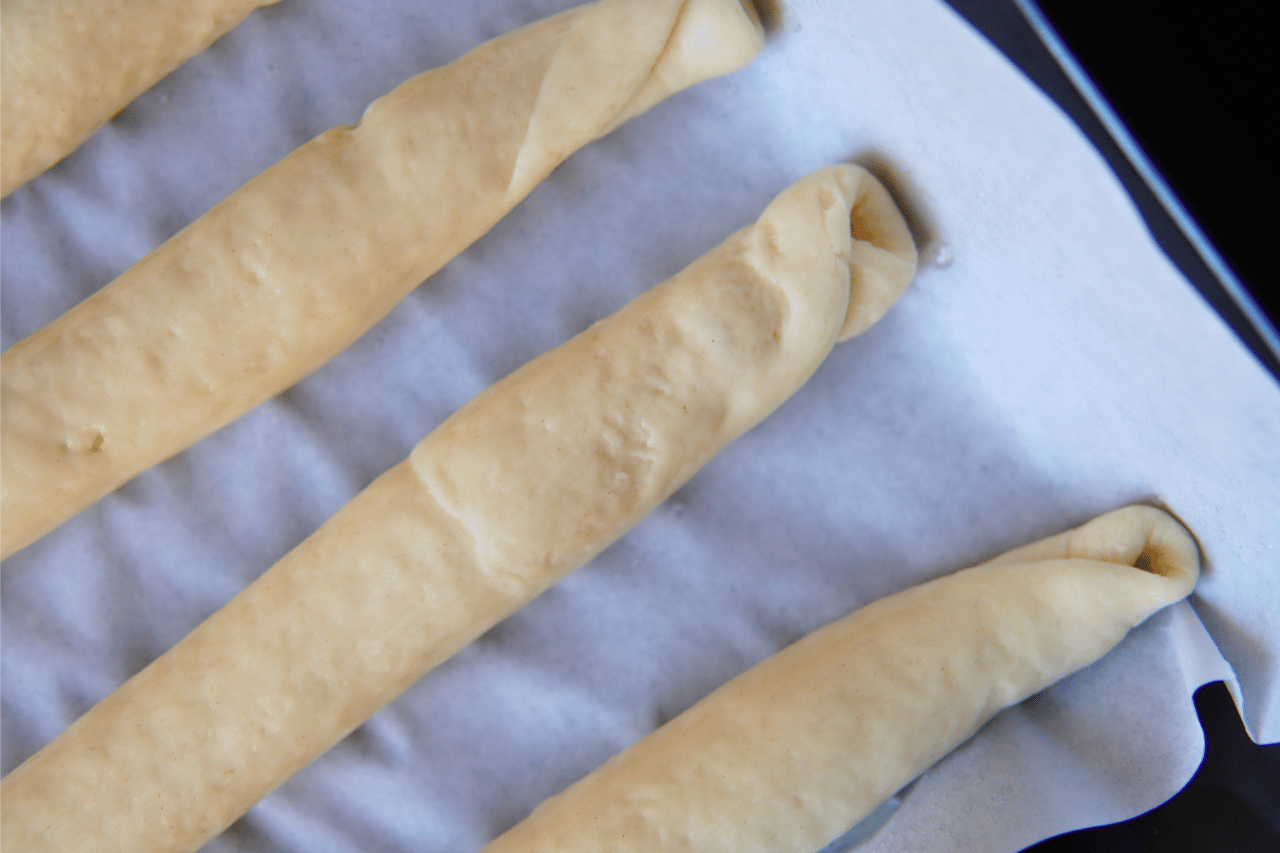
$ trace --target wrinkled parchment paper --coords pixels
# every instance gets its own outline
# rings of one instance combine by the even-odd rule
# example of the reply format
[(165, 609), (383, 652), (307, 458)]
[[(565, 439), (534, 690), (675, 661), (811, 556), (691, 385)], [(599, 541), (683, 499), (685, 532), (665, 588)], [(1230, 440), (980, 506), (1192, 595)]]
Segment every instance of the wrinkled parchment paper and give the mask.
[[(838, 348), (810, 383), (620, 542), (427, 677), (328, 754), (279, 789), (207, 849), (222, 851), (474, 851), (563, 787), (757, 660), (853, 607), (1136, 500), (1160, 499), (1197, 533), (1206, 555), (1206, 572), (1192, 600), (1150, 620), (1100, 663), (1003, 715), (923, 777), (855, 837), (865, 850), (1012, 851), (1067, 829), (1124, 819), (1169, 798), (1193, 773), (1203, 749), (1190, 693), (1205, 680), (1228, 679), (1256, 740), (1280, 740), (1279, 603), (1280, 390), (1155, 247), (1118, 183), (1070, 122), (946, 6), (933, 0), (791, 0), (759, 59), (743, 72), (684, 92), (574, 156), (496, 228), (417, 291), (353, 347), (297, 387), (123, 488), (3, 565), (3, 769), (6, 773), (264, 571), (474, 393), (678, 270), (755, 216), (775, 193), (814, 168), (853, 158), (887, 177), (914, 218), (925, 254), (919, 279), (880, 325)], [(483, 40), (570, 5), (566, 0), (480, 0), (471, 4), (290, 0), (261, 11), (137, 101), (70, 158), (3, 202), (3, 343), (6, 347), (77, 303), (259, 171), (327, 127), (356, 120), (367, 103), (416, 72), (450, 61)]]

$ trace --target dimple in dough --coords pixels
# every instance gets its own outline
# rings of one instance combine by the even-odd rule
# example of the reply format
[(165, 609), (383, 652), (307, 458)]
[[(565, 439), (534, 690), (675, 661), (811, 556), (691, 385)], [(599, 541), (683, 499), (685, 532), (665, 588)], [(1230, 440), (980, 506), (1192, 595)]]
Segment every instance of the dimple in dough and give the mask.
[(674, 277), (478, 395), (241, 594), (5, 778), (0, 792), (4, 851), (179, 851), (197, 847), (450, 655), (614, 541), (688, 479), (719, 450), (775, 409), (813, 373), (838, 339), (862, 330), (881, 316), (914, 275), (916, 255), (906, 224), (884, 187), (858, 166), (836, 166), (817, 172), (779, 194), (759, 218)]
[(604, 0), (558, 14), (485, 43), (451, 64), (413, 78), (369, 106), (359, 125), (329, 130), (259, 175), (67, 314), (15, 345), (0, 358), (0, 519), (3, 556), (23, 547), (112, 490), (294, 384), (357, 339), (410, 291), (488, 230), (572, 152), (682, 88), (743, 66), (759, 52), (763, 35), (750, 0)]
[(889, 596), (819, 630), (739, 676), (557, 796), (484, 849), (484, 853), (599, 853), (812, 853), (833, 841), (895, 792), (965, 740), (996, 713), (1098, 659), (1152, 613), (1190, 594), (1199, 574), (1199, 550), (1188, 532), (1168, 514), (1150, 507), (1134, 506), (1106, 514), (1079, 528), (1014, 551), (987, 563)]
[(5, 0), (0, 26), (3, 43), (3, 93), (0, 110), (0, 196), (4, 196), (64, 158), (129, 103), (192, 56), (205, 49), (254, 10), (279, 0), (70, 0)]

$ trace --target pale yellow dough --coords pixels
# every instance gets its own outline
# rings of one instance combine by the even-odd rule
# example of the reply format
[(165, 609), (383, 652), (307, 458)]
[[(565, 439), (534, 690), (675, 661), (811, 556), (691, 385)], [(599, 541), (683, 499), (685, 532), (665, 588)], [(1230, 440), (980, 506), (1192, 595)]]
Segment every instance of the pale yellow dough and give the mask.
[(758, 219), (667, 282), (481, 393), (229, 604), (3, 780), (4, 851), (190, 851), (221, 830), (264, 795), (465, 644), (610, 544), (682, 484), (725, 445), (774, 410), (814, 372), (838, 338), (862, 330), (881, 316), (914, 274), (916, 254), (904, 221), (883, 187), (857, 166), (837, 166), (812, 174), (779, 195)]
[(279, 0), (71, 0), (5, 0), (1, 20), (3, 64), (0, 74), (0, 196), (5, 196), (67, 155), (140, 94), (231, 29), (255, 9)]
[(4, 400), (0, 440), (0, 521), (4, 556), (27, 544), (142, 471), (169, 457), (292, 385), (353, 342), (414, 288), (491, 227), (570, 153), (680, 89), (747, 64), (762, 46), (762, 32), (752, 6), (743, 0), (606, 0), (573, 9), (487, 42), (451, 64), (411, 79), (370, 106), (359, 125), (328, 131), (261, 174), (73, 310), (10, 349), (0, 360), (0, 392)]
[[(833, 841), (900, 788), (969, 737), (994, 714), (1098, 659), (1149, 615), (1189, 594), (1199, 574), (1199, 551), (1188, 532), (1166, 513), (1147, 507), (1130, 507), (1103, 516), (1077, 529), (1005, 555), (994, 561), (884, 598), (816, 632), (751, 669), (535, 810), (528, 818), (485, 848), (485, 853), (813, 853)], [(1132, 568), (1142, 555), (1151, 571)]]

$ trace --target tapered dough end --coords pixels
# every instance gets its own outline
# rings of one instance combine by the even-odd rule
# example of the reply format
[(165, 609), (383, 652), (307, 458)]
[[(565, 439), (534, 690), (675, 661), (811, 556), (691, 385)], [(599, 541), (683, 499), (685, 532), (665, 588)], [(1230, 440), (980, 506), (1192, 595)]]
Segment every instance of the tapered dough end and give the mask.
[[(826, 347), (854, 336), (877, 322), (903, 293), (915, 274), (917, 252), (905, 219), (889, 192), (870, 172), (856, 165), (841, 164), (820, 169), (795, 183), (777, 196), (750, 229), (754, 248), (750, 261), (760, 273), (779, 282), (788, 281), (791, 293), (811, 292), (807, 311), (813, 315), (811, 337), (824, 338)], [(792, 310), (800, 308), (793, 299)]]
[(631, 101), (617, 116), (599, 132), (603, 135), (655, 105), (672, 94), (701, 82), (739, 70), (751, 62), (764, 46), (764, 31), (758, 13), (750, 0), (685, 0), (670, 31), (646, 79)]
[(750, 0), (689, 0), (682, 11), (672, 36), (655, 71), (669, 81), (673, 90), (741, 69), (753, 60), (763, 47), (764, 33), (757, 11)]
[(1101, 515), (1079, 527), (1010, 551), (992, 560), (989, 564), (997, 564), (1058, 559), (1079, 559), (1105, 562), (1140, 570), (1143, 574), (1133, 575), (1133, 581), (1153, 591), (1155, 610), (1188, 596), (1198, 580), (1200, 568), (1200, 553), (1197, 543), (1188, 530), (1168, 512), (1147, 505), (1133, 505)]
[(863, 168), (847, 166), (839, 172), (841, 182), (852, 201), (848, 225), (852, 240), (848, 256), (850, 298), (845, 320), (837, 339), (843, 341), (860, 334), (880, 319), (902, 294), (915, 275), (918, 262), (918, 253), (904, 216), (883, 184)]

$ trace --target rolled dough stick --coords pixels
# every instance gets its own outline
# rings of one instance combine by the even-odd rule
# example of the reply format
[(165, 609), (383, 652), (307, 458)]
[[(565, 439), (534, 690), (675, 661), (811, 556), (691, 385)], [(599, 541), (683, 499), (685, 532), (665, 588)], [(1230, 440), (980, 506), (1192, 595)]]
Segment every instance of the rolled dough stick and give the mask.
[(450, 65), (411, 79), (370, 106), (358, 126), (329, 130), (260, 175), (67, 314), (14, 346), (0, 358), (0, 516), (3, 556), (24, 546), (145, 469), (164, 460), (292, 385), (353, 342), (421, 282), (485, 232), (573, 151), (683, 87), (745, 65), (762, 47), (762, 31), (748, 0), (606, 0), (562, 13), (485, 43)]
[(387, 472), (227, 605), (4, 779), (1, 797), (4, 851), (192, 850), (449, 656), (615, 540), (688, 479), (718, 451), (777, 407), (813, 373), (839, 337), (858, 332), (879, 318), (912, 277), (916, 256), (905, 223), (885, 189), (857, 166), (836, 166), (810, 175), (776, 197), (759, 219), (671, 279), (484, 391), (418, 444), (407, 460)]
[(1152, 613), (1188, 595), (1199, 576), (1198, 548), (1186, 530), (1163, 511), (1140, 505), (1109, 513), (1079, 528), (1013, 552), (991, 562), (887, 597), (819, 630), (744, 673), (541, 806), (524, 821), (486, 847), (484, 853), (530, 853), (534, 851), (638, 853), (813, 853), (833, 841), (904, 785), (965, 740), (996, 713), (1098, 659)]
[(3, 93), (0, 117), (0, 196), (4, 196), (65, 157), (129, 103), (192, 56), (205, 49), (254, 10), (278, 0), (86, 0), (53, 3), (46, 0), (5, 0), (0, 26), (3, 46)]

